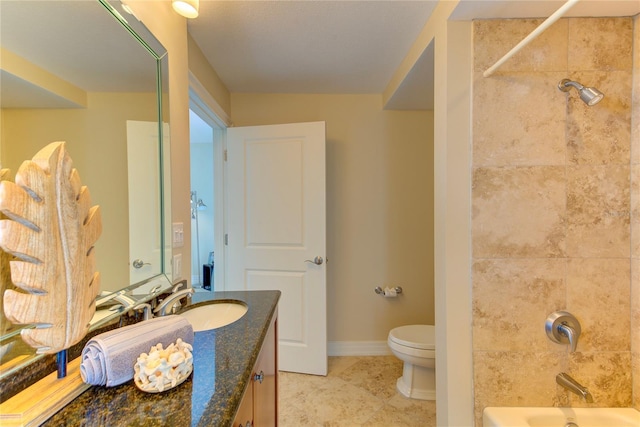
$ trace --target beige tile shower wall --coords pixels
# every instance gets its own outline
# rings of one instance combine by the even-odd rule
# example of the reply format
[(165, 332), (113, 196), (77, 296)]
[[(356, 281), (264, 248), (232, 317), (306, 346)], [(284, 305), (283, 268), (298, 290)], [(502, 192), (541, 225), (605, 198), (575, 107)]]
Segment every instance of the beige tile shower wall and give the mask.
[(632, 286), (631, 293), (632, 297), (631, 308), (631, 336), (633, 391), (633, 406), (640, 411), (640, 190), (640, 133), (640, 14), (634, 18), (633, 42), (634, 46), (633, 81), (633, 94), (631, 146), (631, 188), (635, 189), (631, 193), (631, 233), (632, 237), (631, 254), (631, 274)]
[[(487, 406), (587, 406), (554, 383), (556, 374), (565, 371), (590, 388), (597, 406), (628, 406), (632, 404), (631, 347), (631, 276), (638, 280), (637, 255), (632, 270), (630, 216), (632, 190), (630, 176), (633, 168), (637, 180), (638, 159), (631, 166), (631, 142), (633, 18), (574, 18), (560, 20), (488, 78), (481, 77), (484, 71), (540, 24), (541, 20), (499, 20), (474, 22), (473, 169), (472, 185), (473, 325), (474, 378), (476, 425), (482, 425), (482, 410)], [(572, 312), (584, 326), (577, 353), (569, 355), (567, 346), (550, 342), (543, 327), (547, 316), (558, 309)], [(594, 107), (587, 107), (573, 90), (568, 96), (557, 89), (558, 82), (565, 77), (604, 91), (605, 99)], [(638, 302), (633, 307), (637, 322)], [(638, 194), (634, 194), (636, 217)]]

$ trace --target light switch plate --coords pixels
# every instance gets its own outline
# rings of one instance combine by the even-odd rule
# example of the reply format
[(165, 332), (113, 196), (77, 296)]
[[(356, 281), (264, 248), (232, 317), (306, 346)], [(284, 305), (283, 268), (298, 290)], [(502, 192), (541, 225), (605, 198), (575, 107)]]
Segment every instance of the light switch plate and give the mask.
[(172, 248), (179, 248), (184, 246), (184, 226), (182, 222), (177, 223), (172, 223)]
[(173, 280), (172, 282), (174, 283), (179, 280), (182, 279), (182, 256), (181, 254), (177, 254), (173, 256), (172, 261), (172, 272)]

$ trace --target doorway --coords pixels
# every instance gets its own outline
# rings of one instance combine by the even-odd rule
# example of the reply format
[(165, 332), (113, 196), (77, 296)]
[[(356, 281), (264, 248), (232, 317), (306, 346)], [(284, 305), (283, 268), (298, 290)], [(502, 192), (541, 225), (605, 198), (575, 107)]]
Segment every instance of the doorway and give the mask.
[(218, 118), (209, 110), (204, 108), (192, 97), (190, 105), (190, 174), (191, 196), (190, 200), (191, 222), (191, 284), (198, 291), (224, 290), (224, 253), (223, 249), (224, 225), (223, 209), (224, 173), (223, 169), (224, 143), (224, 128), (216, 122)]
[(215, 280), (213, 276), (215, 267), (215, 251), (214, 202), (214, 167), (215, 159), (213, 147), (214, 143), (213, 128), (208, 124), (192, 110), (190, 110), (190, 180), (191, 196), (190, 200), (191, 236), (191, 270), (192, 274), (191, 281), (193, 287), (211, 291), (215, 288)]
[[(196, 174), (204, 174), (203, 184), (213, 187), (214, 218), (213, 291), (276, 289), (283, 291), (279, 306), (279, 351), (280, 369), (325, 375), (327, 370), (326, 350), (326, 266), (325, 145), (325, 122), (286, 124), (232, 128), (227, 120), (217, 126), (215, 109), (209, 107), (210, 103), (198, 103), (198, 96), (192, 92), (190, 106), (192, 114), (190, 127), (195, 131), (201, 119), (214, 130), (201, 140), (206, 144), (212, 139), (213, 151), (198, 148), (195, 135), (191, 144), (192, 196), (192, 238), (195, 246), (191, 254), (198, 264), (194, 268), (193, 286), (201, 292), (207, 292), (198, 285), (204, 275), (199, 271), (208, 248), (203, 247), (203, 211), (208, 211), (210, 205), (198, 187)], [(255, 249), (262, 249), (258, 264), (252, 264)], [(237, 200), (249, 202), (237, 210)], [(265, 256), (268, 249), (275, 259)], [(233, 139), (243, 134), (249, 138)]]

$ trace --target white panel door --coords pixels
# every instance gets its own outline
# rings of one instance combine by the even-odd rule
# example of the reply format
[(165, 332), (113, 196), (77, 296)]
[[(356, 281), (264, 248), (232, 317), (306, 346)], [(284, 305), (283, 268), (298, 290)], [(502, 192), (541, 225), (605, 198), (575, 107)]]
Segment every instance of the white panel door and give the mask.
[(161, 229), (160, 206), (160, 184), (158, 180), (160, 163), (159, 158), (159, 135), (157, 122), (133, 121), (126, 121), (127, 129), (128, 188), (129, 212), (129, 267), (131, 284), (140, 282), (146, 279), (162, 273), (160, 233)]
[(327, 374), (326, 306), (326, 214), (325, 177), (325, 122), (231, 128), (227, 130), (228, 221), (227, 272), (226, 289), (267, 290), (280, 290), (282, 294), (279, 306), (278, 337), (279, 341), (278, 354), (280, 370), (321, 375)]

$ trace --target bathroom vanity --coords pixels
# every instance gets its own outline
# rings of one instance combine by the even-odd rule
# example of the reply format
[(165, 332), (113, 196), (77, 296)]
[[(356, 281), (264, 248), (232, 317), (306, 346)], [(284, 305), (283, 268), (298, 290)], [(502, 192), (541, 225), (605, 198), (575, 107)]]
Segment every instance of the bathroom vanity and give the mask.
[(276, 425), (277, 409), (277, 307), (280, 291), (231, 291), (233, 292), (195, 293), (191, 305), (208, 300), (240, 300), (247, 304), (248, 310), (244, 316), (235, 322), (220, 328), (196, 333), (194, 343), (194, 370), (190, 378), (178, 387), (161, 393), (146, 393), (140, 390), (130, 381), (120, 386), (110, 388), (93, 386), (43, 424), (47, 426), (81, 425), (86, 426), (214, 426), (219, 427), (244, 425), (248, 422), (254, 427)]

